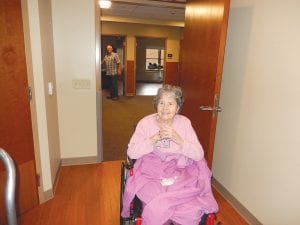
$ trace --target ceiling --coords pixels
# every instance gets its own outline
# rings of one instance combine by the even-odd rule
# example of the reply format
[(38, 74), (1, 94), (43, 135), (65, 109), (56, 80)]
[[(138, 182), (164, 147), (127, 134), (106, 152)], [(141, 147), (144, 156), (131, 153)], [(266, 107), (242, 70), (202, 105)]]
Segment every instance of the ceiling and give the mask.
[(109, 21), (138, 22), (142, 23), (148, 21), (147, 23), (151, 23), (149, 21), (153, 23), (164, 25), (183, 26), (184, 22), (185, 4), (186, 0), (112, 0), (112, 5), (110, 9), (101, 9), (101, 21)]

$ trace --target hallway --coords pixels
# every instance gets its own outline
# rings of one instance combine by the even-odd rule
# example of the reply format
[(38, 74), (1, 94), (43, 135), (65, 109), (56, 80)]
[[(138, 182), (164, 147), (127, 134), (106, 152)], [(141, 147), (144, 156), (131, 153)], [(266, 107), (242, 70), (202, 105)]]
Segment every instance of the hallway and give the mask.
[(134, 128), (140, 119), (147, 115), (155, 112), (153, 105), (153, 96), (156, 95), (158, 88), (162, 86), (162, 84), (152, 83), (137, 83), (137, 95), (133, 97), (120, 96), (119, 101), (113, 101), (105, 98), (108, 94), (107, 90), (104, 90), (102, 101), (102, 110), (103, 142), (103, 157), (104, 161), (121, 160), (125, 159), (126, 155), (127, 145), (129, 141), (132, 134)]

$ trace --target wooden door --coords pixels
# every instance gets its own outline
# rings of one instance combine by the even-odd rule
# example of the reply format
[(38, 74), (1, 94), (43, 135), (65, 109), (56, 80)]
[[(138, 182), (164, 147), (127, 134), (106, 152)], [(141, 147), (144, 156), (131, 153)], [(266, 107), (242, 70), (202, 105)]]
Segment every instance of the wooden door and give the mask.
[[(1, 0), (0, 3), (0, 147), (4, 149), (8, 152), (15, 162), (17, 171), (17, 189), (16, 193), (17, 201), (17, 212), (21, 213), (30, 209), (38, 204), (38, 200), (33, 140), (30, 110), (27, 87), (28, 87), (24, 45), (24, 39), (22, 23), (21, 4), (21, 0)], [(5, 223), (6, 214), (4, 211), (4, 187), (6, 175), (3, 164), (0, 162), (0, 225)]]
[(217, 119), (217, 114), (212, 111), (204, 111), (200, 110), (200, 106), (205, 106), (213, 108), (217, 105), (220, 92), (226, 35), (229, 10), (229, 0), (187, 0), (183, 43), (181, 51), (182, 62), (181, 83), (186, 100), (183, 109), (183, 113), (190, 118), (202, 145), (205, 151), (205, 156), (208, 162), (210, 168), (212, 163), (215, 134)]

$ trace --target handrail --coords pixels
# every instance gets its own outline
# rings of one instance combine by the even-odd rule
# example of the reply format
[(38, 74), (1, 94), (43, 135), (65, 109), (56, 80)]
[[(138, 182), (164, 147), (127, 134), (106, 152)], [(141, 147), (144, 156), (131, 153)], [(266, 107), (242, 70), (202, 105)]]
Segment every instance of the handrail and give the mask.
[(15, 203), (15, 197), (16, 177), (16, 173), (15, 166), (12, 159), (6, 151), (1, 148), (0, 149), (0, 158), (3, 162), (7, 172), (6, 182), (5, 197), (5, 201), (6, 211), (7, 215), (8, 225), (17, 225), (17, 221)]

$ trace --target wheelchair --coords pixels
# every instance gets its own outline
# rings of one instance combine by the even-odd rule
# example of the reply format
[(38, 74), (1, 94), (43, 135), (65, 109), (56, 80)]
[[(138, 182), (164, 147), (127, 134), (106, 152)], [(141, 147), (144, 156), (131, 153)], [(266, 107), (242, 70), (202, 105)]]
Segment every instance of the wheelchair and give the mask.
[[(121, 164), (121, 169), (120, 200), (120, 225), (142, 225), (142, 203), (138, 197), (136, 195), (130, 205), (130, 217), (124, 219), (121, 215), (124, 193), (125, 189), (126, 181), (128, 177), (133, 175), (133, 167), (135, 160), (134, 160), (127, 158), (127, 160)], [(210, 214), (204, 214), (201, 219), (201, 220), (198, 225), (221, 225), (221, 222), (217, 220), (215, 212)]]

